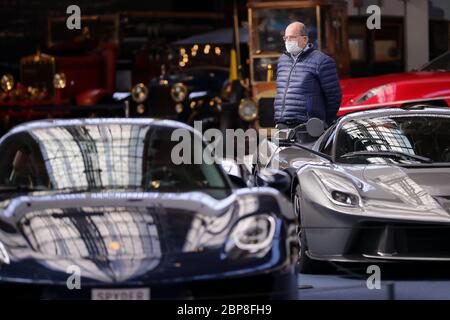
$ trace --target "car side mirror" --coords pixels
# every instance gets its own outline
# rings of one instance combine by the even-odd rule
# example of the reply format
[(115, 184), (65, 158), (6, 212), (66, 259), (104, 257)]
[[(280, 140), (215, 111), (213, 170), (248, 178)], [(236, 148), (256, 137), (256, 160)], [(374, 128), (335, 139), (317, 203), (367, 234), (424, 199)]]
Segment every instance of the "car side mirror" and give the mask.
[(316, 138), (322, 135), (322, 134), (325, 130), (325, 123), (321, 120), (317, 118), (312, 118), (308, 120), (306, 124), (306, 130), (308, 134), (312, 137)]
[(285, 172), (280, 170), (272, 169), (265, 168), (258, 172), (256, 179), (256, 185), (262, 187), (262, 186), (266, 187), (270, 187), (278, 190), (283, 193), (289, 190), (291, 185), (291, 178), (289, 174)]

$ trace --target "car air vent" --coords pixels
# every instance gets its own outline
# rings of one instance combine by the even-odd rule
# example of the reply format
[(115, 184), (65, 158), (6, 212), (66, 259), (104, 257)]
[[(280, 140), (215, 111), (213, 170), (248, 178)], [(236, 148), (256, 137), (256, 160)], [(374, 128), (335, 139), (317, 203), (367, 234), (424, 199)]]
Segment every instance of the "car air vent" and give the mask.
[(274, 102), (274, 98), (261, 98), (259, 101), (259, 108), (258, 112), (259, 122), (261, 127), (273, 127), (275, 126), (274, 119), (274, 108), (273, 106)]
[(6, 233), (11, 233), (9, 234), (15, 233), (17, 232), (15, 228), (11, 225), (5, 222), (0, 220), (0, 231), (2, 231)]

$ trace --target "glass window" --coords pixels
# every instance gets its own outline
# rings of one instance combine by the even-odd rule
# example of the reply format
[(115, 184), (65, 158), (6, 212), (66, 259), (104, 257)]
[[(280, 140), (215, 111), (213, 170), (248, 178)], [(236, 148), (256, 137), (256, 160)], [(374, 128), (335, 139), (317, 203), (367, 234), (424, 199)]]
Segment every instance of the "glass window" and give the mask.
[(395, 40), (375, 40), (374, 45), (375, 56), (375, 60), (379, 62), (384, 61), (395, 61), (399, 59), (400, 59), (397, 41)]
[(0, 187), (25, 187), (29, 188), (44, 187), (50, 189), (75, 189), (92, 190), (114, 188), (136, 188), (153, 191), (168, 190), (175, 192), (197, 189), (226, 189), (228, 185), (218, 166), (214, 164), (207, 164), (202, 157), (204, 145), (199, 137), (188, 131), (191, 145), (183, 151), (192, 153), (185, 159), (187, 163), (178, 164), (172, 160), (172, 149), (181, 142), (171, 140), (173, 128), (158, 126), (110, 124), (104, 125), (69, 126), (37, 129), (14, 135), (2, 146), (0, 164)]
[(320, 144), (319, 151), (325, 154), (330, 155), (331, 155), (332, 151), (333, 144), (335, 135), (335, 128), (333, 127), (326, 132), (324, 137)]
[(356, 61), (366, 61), (365, 46), (365, 40), (361, 38), (356, 38), (352, 39), (349, 39), (349, 44), (350, 56), (351, 60)]
[[(433, 162), (450, 162), (450, 117), (425, 116), (394, 116), (347, 121), (339, 132), (337, 139), (337, 146), (336, 155), (342, 159), (340, 161), (362, 163), (408, 163), (420, 161), (411, 157), (389, 154), (386, 153), (397, 153), (428, 158)], [(344, 157), (350, 153), (357, 153), (350, 157)], [(378, 152), (384, 152), (384, 155), (376, 154)], [(369, 154), (373, 151), (373, 155)]]
[(0, 151), (2, 155), (0, 162), (0, 185), (13, 186), (26, 186), (40, 188), (47, 188), (51, 186), (44, 160), (37, 144), (27, 135), (19, 134), (5, 141)]
[(308, 27), (310, 42), (317, 44), (317, 30), (316, 7), (310, 8), (300, 8), (294, 9), (290, 8), (278, 9), (271, 8), (267, 9), (256, 9), (253, 11), (252, 24), (253, 22), (252, 37), (253, 41), (252, 46), (254, 54), (273, 53), (280, 53), (285, 50), (284, 46), (283, 37), (285, 28), (291, 23), (295, 21), (301, 21)]
[[(257, 58), (253, 59), (254, 69), (254, 80), (257, 81), (274, 81), (276, 80), (276, 76), (277, 66), (278, 57), (274, 58)], [(270, 77), (268, 73), (269, 67), (272, 71), (272, 75), (271, 79), (267, 79), (270, 78)]]
[(450, 53), (446, 53), (433, 61), (422, 69), (424, 71), (450, 71)]

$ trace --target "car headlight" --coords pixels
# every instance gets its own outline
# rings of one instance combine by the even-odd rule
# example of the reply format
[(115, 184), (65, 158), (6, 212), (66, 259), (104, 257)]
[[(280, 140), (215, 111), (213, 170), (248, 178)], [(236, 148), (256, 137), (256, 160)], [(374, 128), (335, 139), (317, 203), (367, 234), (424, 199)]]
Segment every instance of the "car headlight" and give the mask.
[(55, 89), (63, 89), (65, 88), (67, 83), (65, 74), (63, 73), (55, 73), (53, 79), (53, 84)]
[(145, 110), (145, 106), (143, 104), (139, 104), (136, 108), (136, 112), (141, 115), (144, 114)]
[(241, 118), (242, 119), (249, 122), (255, 120), (257, 116), (257, 109), (256, 105), (253, 100), (249, 99), (242, 99), (239, 106), (239, 114)]
[(335, 190), (331, 192), (331, 196), (337, 203), (350, 206), (357, 206), (359, 201), (358, 197), (356, 195)]
[(175, 111), (178, 113), (182, 113), (184, 111), (184, 107), (182, 103), (177, 103), (175, 106)]
[(7, 92), (11, 91), (14, 87), (15, 82), (14, 77), (10, 74), (6, 74), (2, 76), (0, 80), (0, 85), (3, 91)]
[(180, 102), (184, 101), (187, 95), (188, 91), (186, 86), (182, 83), (175, 83), (171, 89), (171, 95), (172, 99), (176, 102)]
[(134, 86), (133, 87), (131, 91), (131, 95), (134, 102), (138, 103), (142, 103), (147, 99), (148, 95), (148, 89), (143, 83), (139, 83)]
[(372, 89), (368, 91), (362, 96), (358, 99), (357, 99), (355, 103), (358, 104), (366, 102), (368, 100), (379, 93), (381, 91), (385, 89), (386, 85), (383, 85)]
[(225, 253), (229, 253), (235, 248), (252, 253), (257, 252), (270, 246), (274, 237), (276, 224), (274, 217), (268, 214), (257, 214), (240, 219), (232, 229), (228, 238), (225, 244), (225, 248), (224, 249)]
[(326, 173), (322, 171), (315, 170), (314, 172), (318, 179), (324, 187), (324, 192), (331, 201), (335, 204), (343, 206), (352, 207), (359, 207), (361, 203), (361, 198), (358, 191), (351, 181), (333, 174)]

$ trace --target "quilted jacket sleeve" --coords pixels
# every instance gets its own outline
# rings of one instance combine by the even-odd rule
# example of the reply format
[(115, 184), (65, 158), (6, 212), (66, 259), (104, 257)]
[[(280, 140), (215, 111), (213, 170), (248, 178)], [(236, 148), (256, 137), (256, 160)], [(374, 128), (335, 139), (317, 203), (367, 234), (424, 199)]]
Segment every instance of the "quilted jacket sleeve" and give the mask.
[(326, 105), (326, 121), (329, 126), (336, 118), (336, 115), (339, 109), (341, 103), (342, 97), (342, 93), (338, 76), (335, 61), (330, 57), (328, 55), (320, 65), (318, 71), (318, 76), (321, 87), (325, 97)]

